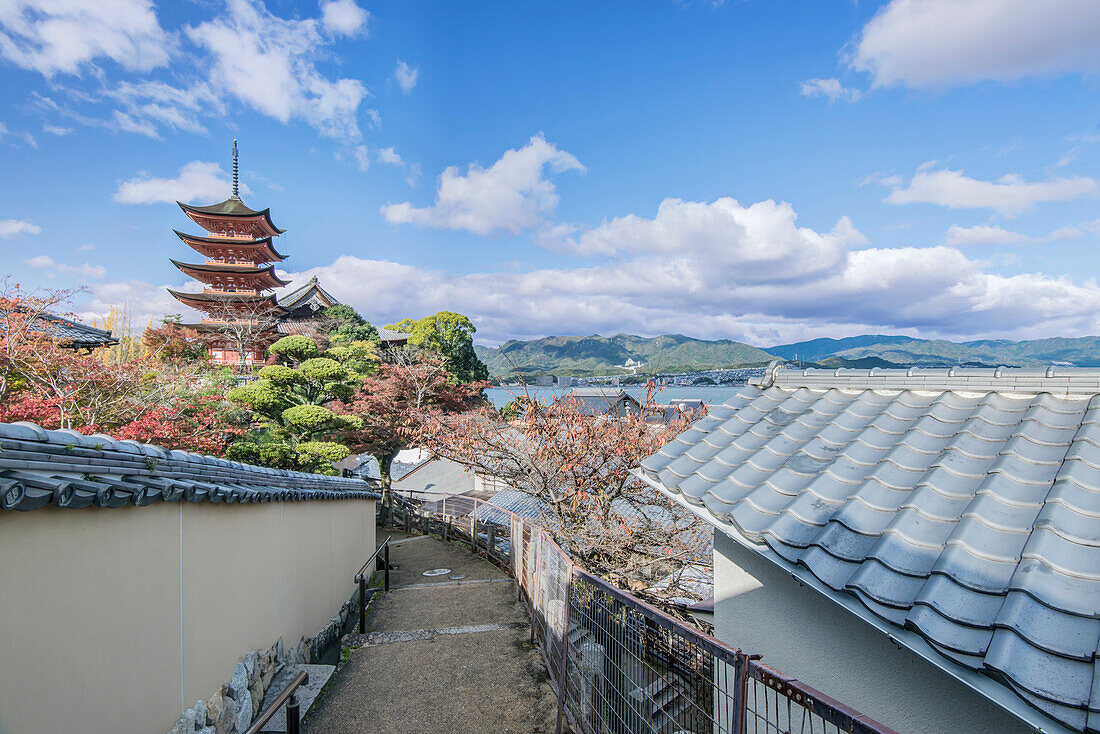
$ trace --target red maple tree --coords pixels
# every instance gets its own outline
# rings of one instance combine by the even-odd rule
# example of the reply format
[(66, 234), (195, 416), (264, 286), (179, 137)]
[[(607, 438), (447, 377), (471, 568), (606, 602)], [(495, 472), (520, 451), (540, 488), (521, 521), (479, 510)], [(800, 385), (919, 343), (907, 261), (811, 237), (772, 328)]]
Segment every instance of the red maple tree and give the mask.
[(344, 442), (354, 450), (370, 453), (378, 460), (382, 487), (387, 493), (390, 485), (390, 467), (396, 454), (417, 437), (423, 425), (439, 416), (466, 411), (483, 402), (482, 391), (489, 386), (487, 382), (463, 384), (455, 382), (439, 357), (431, 353), (403, 350), (390, 355), (390, 361), (380, 365), (376, 373), (366, 378), (361, 387), (351, 398), (333, 407), (334, 411), (358, 416), (363, 422), (363, 427), (348, 434)]

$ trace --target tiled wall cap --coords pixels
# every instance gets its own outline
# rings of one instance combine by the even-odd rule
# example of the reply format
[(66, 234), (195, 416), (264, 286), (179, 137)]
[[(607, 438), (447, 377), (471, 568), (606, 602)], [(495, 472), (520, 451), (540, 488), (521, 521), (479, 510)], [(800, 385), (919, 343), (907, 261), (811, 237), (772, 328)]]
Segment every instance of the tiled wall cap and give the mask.
[(18, 437), (31, 440), (46, 441), (49, 439), (46, 431), (36, 424), (29, 422), (22, 421), (7, 425), (14, 427), (21, 427), (26, 429), (26, 433)]

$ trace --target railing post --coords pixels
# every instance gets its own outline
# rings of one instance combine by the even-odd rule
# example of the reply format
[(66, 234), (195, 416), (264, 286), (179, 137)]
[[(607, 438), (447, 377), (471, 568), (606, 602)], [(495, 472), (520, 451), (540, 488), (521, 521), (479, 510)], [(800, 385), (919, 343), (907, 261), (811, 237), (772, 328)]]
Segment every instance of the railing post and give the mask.
[(542, 563), (542, 540), (543, 534), (541, 530), (538, 533), (538, 539), (535, 574), (531, 591), (532, 593), (530, 600), (531, 606), (531, 621), (530, 644), (534, 645), (535, 639), (535, 633), (540, 582), (540, 575)]
[(287, 701), (286, 712), (286, 718), (287, 734), (299, 734), (300, 730), (300, 706), (295, 692), (291, 694)]
[(737, 649), (736, 654), (737, 663), (735, 672), (736, 678), (734, 688), (735, 701), (732, 708), (734, 717), (732, 723), (731, 730), (732, 734), (744, 734), (746, 725), (747, 703), (746, 699), (748, 672), (748, 655)]
[(495, 548), (496, 525), (492, 524), (489, 524), (487, 534), (487, 555), (492, 558)]
[(359, 634), (365, 634), (366, 630), (365, 610), (366, 604), (366, 581), (361, 573), (357, 578), (359, 589)]
[(573, 566), (571, 562), (568, 567), (568, 573), (566, 581), (565, 602), (562, 647), (562, 655), (560, 669), (559, 692), (556, 730), (556, 734), (562, 734), (563, 718), (568, 680), (567, 666), (568, 662), (569, 626), (571, 603), (571, 590), (573, 578)]
[(390, 589), (390, 546), (387, 539), (384, 550), (384, 561), (385, 565), (384, 572), (384, 589), (387, 593)]

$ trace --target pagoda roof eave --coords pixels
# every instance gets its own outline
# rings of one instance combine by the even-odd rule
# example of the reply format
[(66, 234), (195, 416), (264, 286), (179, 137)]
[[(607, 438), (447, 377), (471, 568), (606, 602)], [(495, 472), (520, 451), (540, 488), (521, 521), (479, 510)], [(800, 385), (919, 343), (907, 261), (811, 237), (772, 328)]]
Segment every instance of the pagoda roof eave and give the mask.
[(265, 267), (244, 266), (229, 264), (199, 264), (183, 263), (170, 258), (170, 262), (182, 272), (197, 279), (202, 280), (201, 275), (212, 274), (231, 274), (245, 276), (255, 276), (272, 284), (268, 287), (281, 287), (289, 285), (291, 281), (282, 280), (275, 274), (274, 265), (269, 265)]
[(286, 260), (287, 256), (281, 254), (274, 248), (272, 235), (253, 240), (230, 240), (192, 235), (178, 230), (172, 230), (185, 244), (194, 248), (193, 242), (216, 247), (229, 247), (239, 249), (264, 249), (272, 255), (271, 259), (280, 262)]
[(202, 218), (221, 219), (226, 218), (245, 221), (252, 220), (263, 220), (268, 226), (274, 235), (283, 234), (285, 230), (278, 228), (272, 221), (269, 207), (262, 210), (253, 210), (245, 205), (235, 196), (225, 201), (213, 205), (201, 206), (190, 205), (177, 201), (178, 206), (191, 218), (197, 222)]
[(286, 313), (285, 309), (278, 305), (277, 299), (273, 294), (263, 295), (257, 295), (234, 293), (193, 293), (176, 291), (172, 289), (166, 289), (174, 298), (188, 306), (201, 310), (216, 305), (231, 306), (235, 303), (245, 305), (258, 305), (268, 304), (274, 313)]

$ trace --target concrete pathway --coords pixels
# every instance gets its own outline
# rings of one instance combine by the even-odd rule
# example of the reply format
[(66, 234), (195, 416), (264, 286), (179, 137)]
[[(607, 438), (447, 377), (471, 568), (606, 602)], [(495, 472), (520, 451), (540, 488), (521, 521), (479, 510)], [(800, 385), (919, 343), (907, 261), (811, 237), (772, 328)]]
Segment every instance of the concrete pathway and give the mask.
[[(346, 635), (347, 659), (302, 724), (306, 734), (511, 733), (554, 731), (557, 705), (537, 649), (528, 645), (529, 621), (523, 605), (516, 600), (516, 584), (497, 568), (456, 545), (431, 537), (391, 546), (391, 563), (400, 567), (391, 573), (391, 592), (375, 599), (366, 635)], [(447, 574), (424, 576), (424, 571), (447, 568)], [(379, 529), (379, 538), (404, 536)]]

